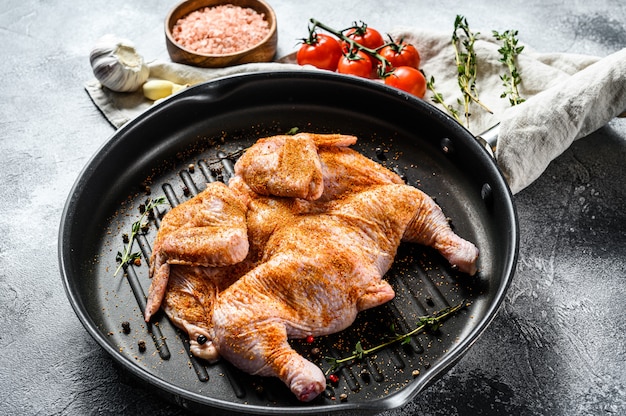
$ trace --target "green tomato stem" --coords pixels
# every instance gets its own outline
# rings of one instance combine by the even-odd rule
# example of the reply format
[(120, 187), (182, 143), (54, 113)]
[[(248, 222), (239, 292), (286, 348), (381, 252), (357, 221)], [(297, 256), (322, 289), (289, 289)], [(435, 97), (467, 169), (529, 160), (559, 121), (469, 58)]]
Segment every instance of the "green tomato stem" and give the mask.
[[(343, 32), (332, 28), (313, 18), (309, 19), (313, 26), (313, 30), (318, 27), (330, 33), (349, 44), (348, 52), (351, 54), (354, 50), (363, 51), (374, 57), (381, 62), (381, 69), (379, 73), (382, 78), (388, 74), (387, 68), (391, 68), (391, 64), (388, 60), (378, 53), (379, 50), (388, 45), (386, 44), (376, 49), (372, 49), (364, 46), (343, 34)], [(349, 28), (345, 30), (351, 29)]]

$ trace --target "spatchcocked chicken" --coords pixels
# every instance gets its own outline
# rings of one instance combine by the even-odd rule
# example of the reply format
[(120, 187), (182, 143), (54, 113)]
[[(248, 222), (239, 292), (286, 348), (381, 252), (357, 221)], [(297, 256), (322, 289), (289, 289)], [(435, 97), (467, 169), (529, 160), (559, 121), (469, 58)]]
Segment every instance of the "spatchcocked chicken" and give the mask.
[(422, 191), (403, 183), (399, 176), (348, 147), (356, 142), (355, 136), (303, 134), (278, 136), (261, 139), (244, 153), (235, 166), (235, 175), (228, 184), (212, 183), (196, 197), (174, 208), (164, 217), (154, 244), (150, 272), (152, 279), (145, 316), (146, 322), (161, 307), (173, 322), (189, 334), (192, 354), (212, 362), (221, 357), (248, 373), (280, 378), (301, 401), (311, 401), (325, 389), (326, 381), (321, 369), (291, 348), (287, 339), (330, 334), (352, 325), (358, 312), (387, 302), (394, 297), (394, 290), (383, 277), (390, 268), (401, 242), (417, 243), (433, 247), (462, 272), (472, 275), (477, 269), (478, 248), (452, 231), (440, 207)]

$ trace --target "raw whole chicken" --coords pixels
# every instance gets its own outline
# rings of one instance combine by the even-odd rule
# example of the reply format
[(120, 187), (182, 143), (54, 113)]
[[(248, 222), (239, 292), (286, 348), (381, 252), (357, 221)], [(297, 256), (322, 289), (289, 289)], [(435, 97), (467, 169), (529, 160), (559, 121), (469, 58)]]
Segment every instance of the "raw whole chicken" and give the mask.
[[(360, 311), (383, 304), (394, 298), (394, 290), (383, 277), (390, 267), (401, 242), (417, 243), (433, 247), (463, 273), (475, 274), (478, 249), (452, 231), (444, 214), (432, 199), (418, 189), (403, 183), (397, 175), (348, 147), (356, 141), (354, 136), (302, 134), (292, 136), (275, 136), (259, 140), (238, 161), (228, 187), (211, 184), (195, 198), (171, 210), (164, 218), (155, 242), (151, 263), (152, 282), (145, 317), (147, 321), (161, 305), (173, 322), (189, 334), (193, 354), (213, 362), (221, 356), (247, 373), (280, 378), (301, 401), (311, 401), (325, 389), (326, 381), (321, 369), (291, 348), (287, 339), (330, 334), (349, 327)], [(242, 240), (242, 232), (247, 232), (247, 241)]]

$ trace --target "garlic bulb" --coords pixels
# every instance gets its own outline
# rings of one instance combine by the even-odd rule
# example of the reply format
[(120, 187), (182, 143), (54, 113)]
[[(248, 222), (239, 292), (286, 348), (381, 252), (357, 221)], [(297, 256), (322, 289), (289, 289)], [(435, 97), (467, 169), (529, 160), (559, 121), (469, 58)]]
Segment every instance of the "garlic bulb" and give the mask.
[(148, 78), (150, 72), (141, 55), (137, 53), (133, 44), (129, 41), (124, 39), (118, 38), (113, 35), (105, 35), (96, 42), (90, 54), (90, 60), (93, 72), (96, 78), (104, 86), (114, 91), (121, 92), (130, 92), (138, 90)]

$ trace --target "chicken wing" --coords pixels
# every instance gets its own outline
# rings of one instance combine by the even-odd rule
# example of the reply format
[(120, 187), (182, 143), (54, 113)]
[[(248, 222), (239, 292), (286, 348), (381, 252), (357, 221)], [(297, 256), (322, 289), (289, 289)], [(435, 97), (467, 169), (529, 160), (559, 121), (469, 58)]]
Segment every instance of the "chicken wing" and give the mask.
[(344, 135), (299, 133), (295, 135), (282, 135), (265, 138), (259, 140), (245, 152), (235, 165), (235, 174), (243, 179), (253, 191), (259, 194), (315, 200), (321, 196), (324, 188), (322, 168), (316, 146), (347, 146), (356, 142), (356, 137)]
[(221, 182), (215, 182), (207, 185), (205, 190), (193, 198), (173, 208), (164, 216), (155, 240), (150, 261), (150, 275), (152, 279), (144, 317), (147, 322), (158, 309), (167, 286), (171, 264), (211, 267), (224, 266), (237, 263), (245, 259), (249, 248), (247, 234), (246, 207), (239, 196)]

